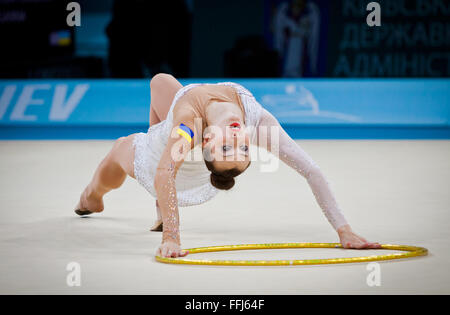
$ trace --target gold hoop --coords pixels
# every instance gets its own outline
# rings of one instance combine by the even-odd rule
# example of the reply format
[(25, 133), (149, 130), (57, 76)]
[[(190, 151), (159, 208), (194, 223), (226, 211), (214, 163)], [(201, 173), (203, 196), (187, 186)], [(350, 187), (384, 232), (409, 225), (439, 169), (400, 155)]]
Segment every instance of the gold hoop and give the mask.
[[(319, 259), (295, 260), (198, 260), (179, 258), (167, 258), (156, 255), (156, 260), (163, 263), (176, 264), (205, 265), (238, 266), (272, 266), (295, 265), (339, 264), (342, 263), (356, 263), (374, 261), (381, 261), (408, 258), (422, 256), (426, 256), (428, 252), (427, 248), (404, 245), (382, 244), (380, 249), (391, 250), (398, 250), (406, 252), (383, 255), (375, 255), (359, 257)], [(231, 245), (203, 247), (187, 249), (190, 254), (225, 251), (246, 250), (275, 249), (300, 248), (342, 248), (342, 245), (338, 243), (274, 243), (272, 244), (253, 244)]]

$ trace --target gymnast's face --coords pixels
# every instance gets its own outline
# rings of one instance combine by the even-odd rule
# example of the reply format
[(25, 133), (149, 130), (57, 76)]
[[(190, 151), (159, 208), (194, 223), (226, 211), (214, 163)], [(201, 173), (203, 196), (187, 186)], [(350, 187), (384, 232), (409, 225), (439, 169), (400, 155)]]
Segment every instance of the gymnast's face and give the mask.
[(205, 158), (209, 161), (213, 162), (215, 170), (219, 172), (228, 170), (234, 168), (244, 171), (248, 167), (250, 160), (249, 150), (250, 144), (249, 137), (244, 127), (237, 123), (234, 124), (225, 126), (216, 126), (205, 133), (203, 140), (203, 146)]

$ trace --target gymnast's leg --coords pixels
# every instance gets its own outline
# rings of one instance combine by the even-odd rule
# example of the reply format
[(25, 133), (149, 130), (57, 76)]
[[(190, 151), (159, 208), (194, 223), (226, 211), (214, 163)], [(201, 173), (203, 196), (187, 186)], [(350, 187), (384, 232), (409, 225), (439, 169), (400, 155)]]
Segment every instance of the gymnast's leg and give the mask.
[(103, 196), (108, 192), (121, 186), (125, 180), (127, 175), (134, 178), (134, 150), (133, 145), (134, 133), (126, 137), (122, 137), (116, 140), (111, 150), (101, 162), (97, 168), (91, 181), (85, 188), (75, 209), (75, 212), (79, 215), (88, 215), (94, 212), (102, 212), (104, 208), (103, 201)]
[[(87, 215), (96, 212), (102, 212), (104, 208), (103, 197), (106, 193), (121, 186), (125, 180), (127, 175), (134, 178), (134, 149), (133, 144), (134, 134), (127, 137), (122, 137), (116, 140), (112, 149), (102, 161), (99, 165), (91, 181), (84, 190), (76, 207), (75, 212), (80, 215)], [(157, 74), (151, 81), (151, 98), (150, 125), (156, 124), (165, 119), (169, 110), (173, 99), (176, 93), (182, 86), (173, 76), (166, 74)], [(158, 222), (161, 218), (157, 202), (156, 203), (158, 218), (156, 226), (162, 230), (162, 224)]]
[(169, 110), (175, 95), (182, 86), (180, 82), (171, 75), (162, 73), (159, 73), (153, 77), (150, 83), (151, 100), (150, 111), (150, 126), (158, 123), (161, 121), (166, 119)]

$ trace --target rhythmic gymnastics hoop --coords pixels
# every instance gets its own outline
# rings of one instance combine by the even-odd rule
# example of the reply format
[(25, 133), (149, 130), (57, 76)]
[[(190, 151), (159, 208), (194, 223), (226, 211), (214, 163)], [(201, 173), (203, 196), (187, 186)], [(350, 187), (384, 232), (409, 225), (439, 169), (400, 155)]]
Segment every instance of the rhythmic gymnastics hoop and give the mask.
[[(178, 258), (170, 258), (162, 257), (157, 255), (156, 260), (162, 263), (177, 264), (200, 265), (240, 266), (274, 266), (297, 265), (341, 264), (342, 263), (354, 263), (391, 260), (408, 258), (422, 256), (426, 256), (428, 252), (427, 248), (405, 245), (382, 244), (380, 249), (405, 251), (404, 252), (384, 255), (375, 255), (359, 257), (336, 258), (322, 259), (292, 260), (201, 260)], [(340, 243), (272, 243), (268, 244), (252, 244), (232, 245), (214, 246), (186, 249), (191, 254), (210, 252), (245, 250), (276, 249), (299, 248), (343, 248)]]

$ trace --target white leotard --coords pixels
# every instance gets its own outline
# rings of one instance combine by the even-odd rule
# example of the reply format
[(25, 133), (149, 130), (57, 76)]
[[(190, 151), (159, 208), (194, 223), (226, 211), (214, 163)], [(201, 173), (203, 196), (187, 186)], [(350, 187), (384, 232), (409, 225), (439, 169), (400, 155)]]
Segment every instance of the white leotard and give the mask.
[[(135, 148), (134, 173), (137, 180), (150, 194), (156, 198), (156, 192), (153, 184), (157, 167), (168, 140), (173, 127), (173, 109), (179, 98), (191, 89), (202, 84), (190, 84), (180, 89), (175, 96), (165, 120), (150, 127), (146, 133), (139, 133), (135, 135), (133, 144)], [(200, 204), (209, 200), (217, 194), (219, 190), (212, 186), (210, 182), (210, 176), (211, 172), (207, 169), (203, 159), (199, 158), (198, 145), (194, 150), (193, 156), (197, 156), (197, 158), (185, 159), (177, 173), (176, 180), (176, 186), (178, 205), (183, 207)], [(216, 83), (222, 85), (228, 85), (234, 87), (240, 97), (245, 110), (245, 122), (246, 128), (250, 126), (256, 127), (262, 111), (262, 107), (255, 99), (251, 93), (241, 85), (230, 82)], [(254, 128), (250, 128), (250, 136), (251, 142), (255, 137)]]

